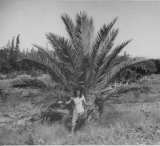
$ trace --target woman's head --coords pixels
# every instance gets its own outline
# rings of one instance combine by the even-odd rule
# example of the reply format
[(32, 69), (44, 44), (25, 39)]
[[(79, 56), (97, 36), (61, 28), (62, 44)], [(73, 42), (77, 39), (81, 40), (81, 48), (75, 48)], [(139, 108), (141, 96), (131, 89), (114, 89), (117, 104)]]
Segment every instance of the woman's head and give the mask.
[(81, 95), (81, 94), (80, 90), (77, 90), (77, 97), (80, 97)]
[(74, 97), (80, 96), (80, 90), (76, 89), (73, 91)]
[(77, 97), (82, 97), (80, 96), (84, 95), (84, 89), (81, 87), (77, 88), (75, 88), (73, 92), (74, 96)]

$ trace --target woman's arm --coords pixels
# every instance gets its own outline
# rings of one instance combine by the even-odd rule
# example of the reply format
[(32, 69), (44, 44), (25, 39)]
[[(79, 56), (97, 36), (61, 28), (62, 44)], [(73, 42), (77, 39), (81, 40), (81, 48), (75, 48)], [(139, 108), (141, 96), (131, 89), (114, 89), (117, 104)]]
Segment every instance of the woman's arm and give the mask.
[(72, 103), (71, 102), (73, 99), (73, 97), (69, 97), (71, 98), (67, 101), (66, 100), (66, 104)]
[(85, 105), (90, 105), (92, 104), (88, 102), (87, 103), (85, 98), (83, 94), (82, 99), (84, 101)]

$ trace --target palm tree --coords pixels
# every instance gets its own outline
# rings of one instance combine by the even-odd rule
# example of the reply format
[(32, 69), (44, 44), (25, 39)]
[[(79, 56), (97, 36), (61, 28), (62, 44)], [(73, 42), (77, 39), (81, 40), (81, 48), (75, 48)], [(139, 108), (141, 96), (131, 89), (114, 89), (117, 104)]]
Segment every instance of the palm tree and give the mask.
[[(120, 74), (119, 73), (129, 66), (133, 65), (141, 61), (136, 59), (135, 60), (127, 59), (118, 59), (117, 58), (122, 49), (128, 45), (132, 41), (130, 40), (124, 41), (120, 44), (115, 47), (114, 42), (118, 34), (119, 29), (113, 28), (118, 18), (113, 19), (108, 25), (104, 24), (98, 32), (96, 37), (94, 39), (94, 30), (93, 21), (92, 17), (88, 17), (85, 12), (81, 12), (76, 15), (76, 19), (75, 23), (67, 14), (62, 15), (62, 20), (65, 25), (68, 34), (68, 38), (65, 38), (52, 33), (45, 34), (54, 51), (54, 54), (44, 48), (37, 45), (33, 45), (38, 49), (38, 55), (30, 57), (25, 58), (20, 62), (26, 62), (48, 72), (51, 76), (53, 80), (61, 89), (71, 93), (76, 88), (83, 88), (85, 94), (87, 98), (96, 97), (93, 95), (100, 95), (103, 100), (106, 100), (112, 93), (108, 92), (108, 87), (116, 81), (116, 77)], [(129, 86), (122, 86), (125, 88), (129, 89)], [(94, 103), (95, 98), (92, 98)], [(118, 91), (123, 91), (121, 90), (115, 90)], [(131, 88), (136, 88), (132, 86)], [(116, 59), (119, 61), (115, 61)]]

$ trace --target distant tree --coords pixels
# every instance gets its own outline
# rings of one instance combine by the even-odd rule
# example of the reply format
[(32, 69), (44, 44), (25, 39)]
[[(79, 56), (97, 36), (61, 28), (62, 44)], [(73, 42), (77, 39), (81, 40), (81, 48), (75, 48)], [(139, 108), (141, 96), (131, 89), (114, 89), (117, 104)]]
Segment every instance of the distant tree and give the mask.
[(20, 42), (20, 35), (17, 35), (15, 40), (15, 37), (13, 37), (11, 42), (9, 41), (8, 40), (8, 44), (4, 47), (1, 49), (0, 50), (0, 71), (4, 73), (7, 73), (18, 69), (17, 63), (16, 63), (18, 58), (20, 54), (19, 46)]
[(16, 35), (18, 36), (15, 38), (13, 37), (12, 41), (9, 47), (10, 51), (9, 58), (9, 63), (12, 67), (12, 70), (18, 70), (18, 68), (17, 63), (16, 63), (18, 58), (20, 54), (19, 46), (20, 42), (20, 35)]

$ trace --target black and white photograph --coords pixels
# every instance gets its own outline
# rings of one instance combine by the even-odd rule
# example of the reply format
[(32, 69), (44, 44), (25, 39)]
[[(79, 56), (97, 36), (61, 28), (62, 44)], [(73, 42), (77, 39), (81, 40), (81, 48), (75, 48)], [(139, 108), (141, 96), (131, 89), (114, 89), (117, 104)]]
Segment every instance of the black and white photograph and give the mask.
[(160, 145), (160, 0), (85, 0), (0, 0), (0, 145), (149, 145)]

